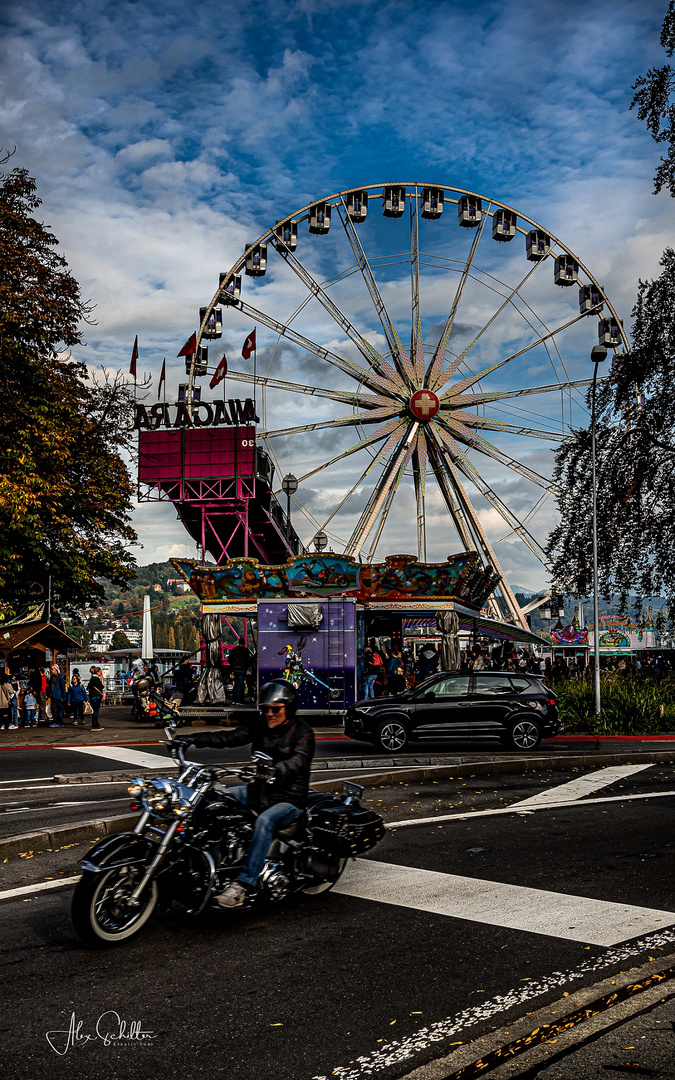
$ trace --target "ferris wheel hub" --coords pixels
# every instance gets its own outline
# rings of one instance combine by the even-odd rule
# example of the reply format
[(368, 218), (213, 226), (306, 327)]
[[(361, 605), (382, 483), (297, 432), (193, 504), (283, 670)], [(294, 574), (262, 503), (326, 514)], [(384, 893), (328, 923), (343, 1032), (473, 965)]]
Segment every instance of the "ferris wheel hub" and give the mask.
[(412, 415), (417, 419), (421, 421), (427, 421), (433, 419), (439, 411), (440, 407), (440, 401), (437, 395), (433, 392), (427, 389), (422, 389), (415, 392), (411, 397), (409, 403), (409, 408)]

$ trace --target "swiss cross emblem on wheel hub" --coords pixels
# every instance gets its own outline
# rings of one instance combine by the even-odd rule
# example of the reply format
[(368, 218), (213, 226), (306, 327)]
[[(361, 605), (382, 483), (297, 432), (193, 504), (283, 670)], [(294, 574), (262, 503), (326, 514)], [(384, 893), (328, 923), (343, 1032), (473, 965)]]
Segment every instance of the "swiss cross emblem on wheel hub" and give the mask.
[(440, 401), (436, 394), (431, 391), (426, 389), (416, 391), (411, 397), (409, 404), (410, 411), (415, 418), (421, 421), (426, 421), (431, 419), (436, 416), (440, 408)]

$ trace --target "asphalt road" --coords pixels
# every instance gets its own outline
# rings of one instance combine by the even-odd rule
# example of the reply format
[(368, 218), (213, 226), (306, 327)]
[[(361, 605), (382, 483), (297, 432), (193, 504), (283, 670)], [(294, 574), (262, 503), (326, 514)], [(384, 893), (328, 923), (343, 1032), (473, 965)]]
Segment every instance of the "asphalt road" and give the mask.
[[(162, 742), (131, 742), (123, 742), (43, 747), (3, 748), (0, 754), (0, 838), (52, 827), (112, 816), (126, 812), (129, 801), (126, 781), (85, 783), (54, 783), (53, 777), (151, 768), (160, 773), (173, 765)], [(343, 772), (360, 767), (362, 761), (392, 761), (367, 744), (356, 742), (338, 734), (319, 735), (312, 776), (315, 781), (335, 775), (335, 770), (325, 767), (337, 759), (348, 763)], [(462, 742), (423, 743), (398, 760), (412, 762), (434, 758), (451, 761), (459, 755), (470, 755), (476, 759), (497, 754), (505, 758), (522, 756), (505, 752), (497, 740), (477, 740)], [(188, 759), (207, 764), (243, 764), (250, 759), (247, 747), (237, 747), (230, 749), (190, 751)]]
[[(398, 784), (368, 792), (391, 827), (375, 852), (351, 864), (336, 890), (320, 898), (298, 899), (263, 914), (214, 913), (192, 927), (154, 917), (138, 938), (115, 950), (92, 952), (81, 946), (69, 923), (69, 890), (30, 892), (1, 901), (5, 927), (0, 952), (5, 1002), (1, 1021), (3, 1057), (8, 1076), (120, 1078), (157, 1075), (258, 1080), (393, 1080), (494, 1029), (585, 987), (650, 960), (662, 962), (675, 952), (674, 766), (479, 776)], [(12, 859), (0, 869), (1, 891), (75, 873), (78, 847), (29, 859)], [(662, 1048), (653, 1060), (658, 1076), (673, 1078), (675, 1038), (668, 1019), (672, 1011), (640, 1023), (640, 1037), (657, 1038)], [(604, 1068), (633, 1056), (618, 1043), (599, 1052), (596, 1074), (572, 1070), (541, 1075), (576, 1080), (577, 1076), (605, 1075)], [(136, 1037), (120, 1040), (116, 1013)], [(77, 1039), (67, 1039), (72, 1016)]]

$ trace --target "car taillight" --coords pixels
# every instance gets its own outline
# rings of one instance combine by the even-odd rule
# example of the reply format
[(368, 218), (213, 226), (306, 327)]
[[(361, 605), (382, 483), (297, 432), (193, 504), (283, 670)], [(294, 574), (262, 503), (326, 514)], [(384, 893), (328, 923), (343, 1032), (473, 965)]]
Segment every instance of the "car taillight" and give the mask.
[(554, 698), (548, 698), (545, 703), (549, 706), (555, 706), (556, 704), (556, 699)]

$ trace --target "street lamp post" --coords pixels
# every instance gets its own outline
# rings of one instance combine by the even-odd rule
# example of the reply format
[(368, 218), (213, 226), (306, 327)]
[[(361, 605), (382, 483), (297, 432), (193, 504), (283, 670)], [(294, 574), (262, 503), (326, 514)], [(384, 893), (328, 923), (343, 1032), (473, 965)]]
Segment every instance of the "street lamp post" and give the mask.
[(607, 353), (606, 347), (602, 345), (595, 345), (591, 351), (591, 360), (594, 364), (594, 372), (592, 386), (591, 439), (592, 483), (592, 549), (593, 571), (593, 615), (594, 637), (594, 687), (595, 715), (599, 718), (601, 714), (601, 699), (599, 633), (598, 569), (597, 540), (597, 493), (596, 470), (596, 393), (598, 364), (606, 359)]
[(290, 545), (291, 535), (291, 496), (297, 491), (298, 485), (298, 480), (293, 474), (289, 473), (283, 479), (281, 486), (287, 497), (287, 535)]

